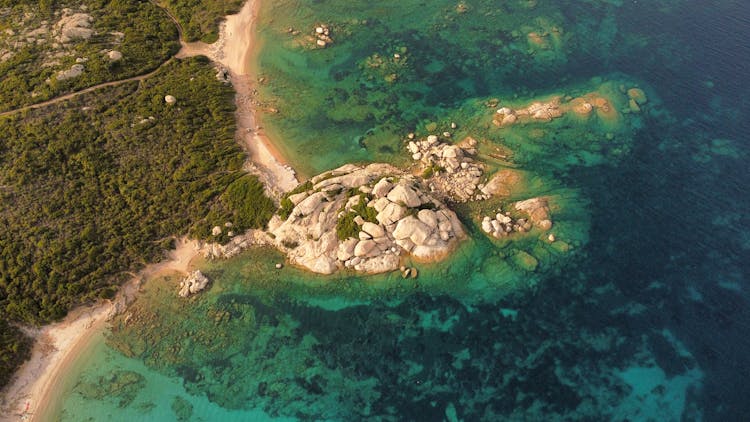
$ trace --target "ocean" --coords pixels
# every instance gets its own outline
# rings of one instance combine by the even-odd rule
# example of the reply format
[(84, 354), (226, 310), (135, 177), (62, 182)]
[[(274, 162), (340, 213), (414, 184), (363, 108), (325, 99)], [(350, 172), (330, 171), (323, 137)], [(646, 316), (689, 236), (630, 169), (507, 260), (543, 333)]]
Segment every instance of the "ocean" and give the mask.
[[(530, 420), (746, 420), (750, 410), (750, 313), (748, 303), (750, 140), (750, 5), (740, 1), (440, 1), (281, 0), (264, 2), (258, 29), (263, 45), (258, 61), (261, 101), (279, 112), (260, 116), (268, 132), (303, 175), (313, 175), (350, 162), (383, 161), (406, 165), (403, 139), (409, 131), (421, 136), (457, 121), (459, 135), (486, 138), (488, 145), (508, 147), (525, 179), (523, 196), (553, 196), (557, 247), (538, 240), (498, 243), (487, 238), (473, 218), (482, 206), (460, 205), (457, 210), (470, 236), (452, 257), (438, 264), (419, 264), (419, 279), (402, 279), (400, 274), (316, 276), (288, 266), (279, 272), (273, 265), (284, 258), (273, 250), (255, 249), (229, 260), (198, 263), (213, 282), (209, 291), (187, 300), (176, 297), (177, 275), (148, 280), (143, 293), (67, 374), (51, 417), (66, 421), (107, 420), (413, 420), (417, 421)], [(497, 129), (487, 121), (487, 101), (515, 107), (557, 95), (572, 98), (592, 92), (607, 97), (621, 110), (627, 109), (626, 91), (633, 86), (645, 91), (648, 101), (614, 119), (562, 120)], [(330, 25), (332, 42), (324, 48), (315, 48), (314, 27)], [(517, 262), (522, 252), (536, 259), (532, 269)]]

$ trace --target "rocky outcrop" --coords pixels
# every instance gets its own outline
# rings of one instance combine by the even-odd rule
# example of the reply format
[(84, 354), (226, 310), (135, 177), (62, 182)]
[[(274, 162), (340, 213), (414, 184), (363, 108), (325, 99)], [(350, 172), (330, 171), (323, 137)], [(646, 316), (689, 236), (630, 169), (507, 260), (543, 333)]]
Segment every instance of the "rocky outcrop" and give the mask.
[(494, 174), (484, 186), (480, 186), (482, 192), (487, 196), (507, 197), (518, 191), (523, 178), (522, 173), (516, 170), (510, 169), (502, 169)]
[[(527, 233), (535, 227), (540, 230), (545, 231), (549, 230), (552, 226), (548, 202), (546, 198), (539, 197), (513, 203), (510, 207), (516, 211), (512, 213), (509, 211), (503, 212), (499, 209), (494, 216), (484, 216), (481, 222), (482, 231), (495, 238), (501, 238), (510, 236), (516, 233)], [(550, 241), (554, 242), (554, 235), (550, 234)], [(519, 212), (525, 216), (515, 216), (512, 214), (518, 214)]]
[[(407, 149), (412, 155), (412, 159), (418, 162), (423, 175), (428, 179), (430, 191), (441, 197), (441, 199), (453, 202), (464, 202), (474, 199), (484, 199), (485, 195), (477, 189), (483, 174), (483, 166), (472, 158), (476, 153), (477, 142), (473, 138), (468, 137), (458, 144), (442, 142), (437, 135), (430, 135), (425, 140), (411, 141), (407, 144)], [(443, 137), (449, 137), (450, 133), (446, 132)]]
[(249, 230), (245, 233), (240, 235), (232, 236), (230, 241), (226, 244), (212, 243), (206, 243), (199, 246), (200, 251), (203, 256), (208, 259), (224, 259), (233, 257), (252, 246), (267, 245), (274, 245), (273, 239), (265, 232), (260, 230)]
[(527, 213), (531, 222), (536, 226), (542, 230), (549, 230), (552, 226), (552, 222), (550, 218), (550, 212), (547, 199), (543, 197), (539, 197), (513, 203), (513, 207), (517, 210)]
[(83, 73), (85, 69), (84, 65), (80, 64), (73, 64), (71, 68), (57, 73), (57, 80), (63, 80), (75, 78), (79, 76)]
[(178, 293), (180, 297), (187, 297), (191, 295), (195, 294), (201, 291), (206, 288), (209, 283), (209, 279), (199, 271), (197, 270), (189, 274), (180, 284), (180, 289)]
[(63, 9), (63, 17), (56, 23), (57, 40), (61, 43), (65, 44), (77, 39), (88, 39), (95, 33), (91, 27), (93, 19), (89, 14), (83, 13), (74, 13), (69, 9)]
[(512, 125), (521, 119), (527, 119), (543, 121), (548, 121), (563, 116), (563, 111), (560, 107), (560, 97), (555, 97), (550, 100), (545, 102), (537, 101), (532, 103), (525, 108), (512, 109), (508, 107), (502, 107), (497, 110), (493, 118), (493, 123), (500, 127)]
[(291, 262), (318, 273), (329, 274), (344, 268), (367, 273), (379, 273), (399, 269), (402, 256), (409, 254), (419, 260), (431, 261), (443, 259), (465, 234), (457, 216), (438, 199), (429, 194), (421, 180), (387, 164), (372, 164), (365, 167), (347, 165), (311, 179), (311, 188), (288, 197), (295, 205), (287, 219), (283, 221), (277, 216), (268, 225), (277, 247), (286, 252)]

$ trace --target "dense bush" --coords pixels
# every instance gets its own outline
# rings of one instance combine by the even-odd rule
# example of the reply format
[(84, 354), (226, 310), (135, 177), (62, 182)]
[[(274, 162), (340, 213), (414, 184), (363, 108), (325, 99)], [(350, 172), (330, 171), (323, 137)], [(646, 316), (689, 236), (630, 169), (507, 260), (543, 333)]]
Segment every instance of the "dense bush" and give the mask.
[[(39, 102), (66, 93), (110, 81), (119, 80), (146, 73), (155, 69), (179, 49), (178, 34), (174, 23), (165, 18), (163, 10), (149, 2), (136, 1), (80, 0), (74, 3), (49, 0), (40, 5), (36, 2), (21, 0), (7, 7), (13, 7), (11, 14), (0, 15), (0, 28), (9, 28), (18, 33), (38, 27), (44, 19), (53, 23), (60, 18), (53, 13), (65, 7), (85, 6), (94, 19), (92, 24), (95, 34), (87, 40), (78, 40), (64, 47), (53, 48), (54, 39), (52, 33), (48, 33), (41, 44), (11, 41), (13, 57), (0, 63), (0, 112)], [(65, 80), (57, 80), (57, 70), (67, 69), (75, 63), (77, 58), (84, 59), (85, 70), (80, 76)], [(124, 58), (115, 62), (110, 61), (103, 52), (112, 49), (119, 50)], [(0, 41), (9, 36), (0, 32)], [(27, 19), (21, 20), (19, 16), (31, 16)], [(121, 39), (113, 33), (122, 33)], [(0, 51), (4, 45), (0, 42)]]
[[(210, 209), (221, 209), (240, 226), (263, 227), (274, 207), (255, 178), (246, 175), (241, 167), (246, 157), (234, 138), (235, 126), (232, 88), (215, 80), (215, 71), (205, 58), (172, 62), (143, 83), (130, 83), (84, 95), (63, 103), (10, 118), (0, 118), (0, 204), (0, 310), (1, 320), (43, 324), (63, 317), (72, 306), (113, 294), (113, 287), (145, 264), (162, 259), (173, 238), (204, 222)], [(168, 94), (178, 98), (174, 105), (166, 104), (163, 97)], [(8, 335), (19, 343), (14, 331)]]
[(23, 335), (23, 333), (15, 327), (8, 324), (8, 322), (0, 318), (0, 388), (8, 383), (14, 371), (23, 361), (30, 351), (31, 347), (31, 339)]
[(215, 41), (218, 37), (218, 23), (227, 15), (237, 13), (244, 2), (243, 0), (156, 0), (158, 4), (168, 10), (179, 22), (183, 30), (183, 37), (188, 41), (196, 41), (200, 40), (210, 43)]

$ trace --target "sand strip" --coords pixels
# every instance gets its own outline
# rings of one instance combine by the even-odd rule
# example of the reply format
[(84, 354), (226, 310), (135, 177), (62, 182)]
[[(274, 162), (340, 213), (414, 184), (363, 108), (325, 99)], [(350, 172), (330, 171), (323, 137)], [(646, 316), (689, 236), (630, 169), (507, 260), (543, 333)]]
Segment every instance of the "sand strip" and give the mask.
[(180, 58), (198, 55), (205, 55), (226, 69), (236, 93), (235, 101), (237, 108), (237, 129), (236, 138), (243, 146), (248, 154), (247, 170), (259, 174), (271, 192), (277, 194), (289, 191), (299, 184), (295, 172), (278, 149), (261, 130), (254, 117), (257, 111), (253, 107), (255, 92), (255, 82), (251, 73), (251, 64), (258, 46), (254, 41), (254, 29), (260, 5), (260, 0), (248, 0), (238, 14), (226, 16), (226, 20), (220, 25), (219, 38), (215, 43), (209, 45), (201, 42), (185, 43), (176, 57)]
[[(46, 326), (32, 333), (36, 340), (30, 360), (21, 367), (6, 390), (0, 403), (0, 421), (37, 420), (42, 418), (45, 403), (49, 403), (59, 392), (55, 390), (79, 353), (87, 347), (96, 333), (105, 328), (109, 319), (125, 307), (138, 291), (141, 281), (167, 271), (187, 272), (190, 262), (198, 253), (198, 242), (181, 239), (167, 261), (148, 266), (131, 280), (123, 286), (115, 299), (74, 310), (61, 322)], [(220, 38), (215, 44), (193, 43), (183, 43), (183, 48), (176, 57), (188, 57), (194, 55), (205, 55), (228, 69), (236, 92), (238, 130), (236, 135), (246, 148), (249, 156), (248, 166), (252, 169), (257, 164), (266, 184), (273, 190), (283, 192), (293, 189), (298, 183), (293, 169), (284, 163), (283, 156), (259, 130), (253, 117), (252, 100), (254, 93), (254, 85), (249, 75), (250, 61), (253, 54), (253, 32), (260, 0), (249, 0), (237, 15), (227, 16), (226, 22), (222, 25)]]
[(162, 273), (177, 271), (186, 273), (190, 267), (190, 262), (198, 253), (198, 242), (180, 239), (175, 250), (170, 253), (168, 260), (148, 266), (122, 287), (114, 300), (102, 302), (92, 306), (84, 306), (71, 311), (63, 321), (46, 326), (33, 333), (36, 339), (30, 359), (19, 369), (11, 383), (3, 393), (3, 399), (0, 403), (0, 421), (35, 420), (42, 420), (46, 404), (54, 402), (54, 397), (61, 393), (57, 390), (75, 359), (90, 343), (96, 333), (107, 327), (107, 321), (125, 307), (134, 297), (144, 279), (156, 276)]

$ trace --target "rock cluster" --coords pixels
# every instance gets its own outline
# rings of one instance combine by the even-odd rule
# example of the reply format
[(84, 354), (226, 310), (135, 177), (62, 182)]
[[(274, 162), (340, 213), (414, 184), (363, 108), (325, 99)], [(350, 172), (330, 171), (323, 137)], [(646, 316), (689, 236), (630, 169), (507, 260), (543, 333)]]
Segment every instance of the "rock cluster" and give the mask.
[(320, 48), (324, 48), (329, 45), (333, 43), (333, 39), (330, 36), (331, 32), (329, 27), (324, 24), (316, 25), (314, 30), (314, 34), (316, 46)]
[(493, 217), (485, 216), (482, 221), (482, 230), (486, 233), (496, 238), (504, 237), (516, 232), (524, 233), (532, 229), (532, 223), (525, 218), (513, 219), (509, 212), (503, 213), (499, 212)]
[(518, 119), (526, 117), (535, 120), (548, 121), (562, 116), (563, 112), (560, 107), (560, 98), (556, 97), (551, 100), (546, 102), (541, 102), (537, 101), (524, 108), (514, 109), (507, 107), (498, 108), (492, 122), (497, 126), (508, 126), (516, 122)]
[[(552, 225), (547, 199), (539, 197), (517, 202), (511, 205), (515, 210), (526, 214), (527, 218), (514, 218), (509, 211), (503, 212), (499, 211), (493, 216), (484, 216), (481, 223), (482, 230), (489, 235), (498, 238), (505, 237), (517, 233), (524, 233), (530, 231), (534, 226), (544, 231), (551, 229)], [(552, 243), (554, 240), (554, 235), (550, 234), (549, 239)]]
[(276, 246), (286, 252), (290, 261), (317, 273), (329, 274), (343, 268), (350, 268), (360, 272), (377, 273), (399, 269), (402, 254), (411, 254), (415, 259), (432, 261), (442, 259), (452, 250), (464, 233), (458, 218), (437, 199), (428, 194), (420, 180), (386, 164), (372, 164), (365, 167), (347, 165), (328, 173), (312, 178), (310, 189), (288, 196), (294, 206), (285, 222), (276, 216), (269, 224), (269, 230), (275, 238)]
[(209, 282), (209, 279), (199, 271), (197, 270), (189, 274), (180, 284), (179, 297), (187, 297), (191, 295), (199, 292), (206, 288)]
[(64, 44), (76, 39), (87, 39), (91, 37), (94, 32), (91, 26), (93, 19), (89, 14), (83, 13), (74, 13), (69, 9), (63, 9), (63, 14), (61, 18), (55, 26), (57, 33), (57, 39), (59, 42)]
[(83, 73), (85, 69), (84, 65), (80, 64), (73, 64), (70, 69), (57, 72), (57, 80), (63, 80), (75, 78), (79, 76)]
[(513, 205), (516, 210), (524, 212), (529, 215), (529, 221), (542, 230), (549, 230), (552, 226), (552, 222), (550, 218), (550, 211), (547, 198), (542, 197), (537, 197), (514, 203)]
[[(411, 141), (407, 144), (407, 149), (411, 154), (413, 160), (419, 162), (425, 176), (430, 177), (429, 182), (430, 190), (445, 199), (454, 202), (465, 202), (472, 199), (484, 199), (484, 195), (476, 190), (481, 181), (483, 170), (482, 166), (471, 157), (476, 154), (477, 141), (470, 137), (466, 138), (458, 144), (442, 142), (437, 135), (429, 135), (425, 140)], [(446, 132), (443, 136), (450, 137), (450, 133)]]
[(230, 258), (237, 255), (251, 246), (256, 245), (270, 245), (274, 243), (266, 232), (258, 230), (249, 230), (245, 233), (234, 236), (230, 236), (231, 240), (225, 244), (215, 243), (207, 243), (200, 246), (200, 251), (203, 256), (208, 259), (223, 259)]

